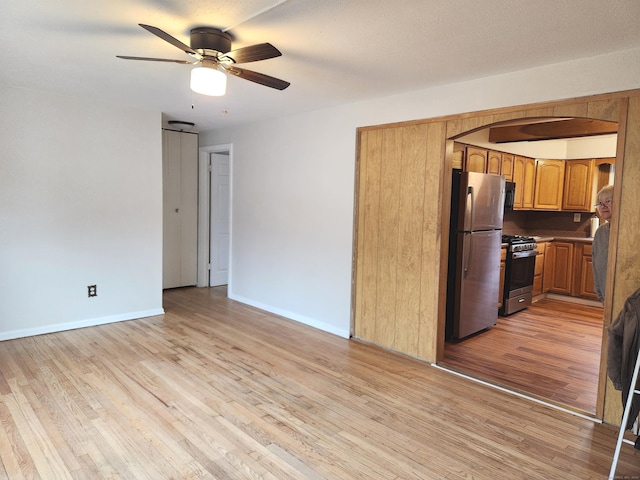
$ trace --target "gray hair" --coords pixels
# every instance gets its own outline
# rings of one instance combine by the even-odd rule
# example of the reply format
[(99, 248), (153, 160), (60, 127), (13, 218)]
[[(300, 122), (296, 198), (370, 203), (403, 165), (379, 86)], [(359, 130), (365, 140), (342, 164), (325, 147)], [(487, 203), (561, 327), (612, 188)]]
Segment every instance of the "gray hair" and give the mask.
[(607, 185), (603, 187), (602, 187), (597, 194), (597, 199), (600, 200), (604, 197), (607, 198), (612, 198), (613, 194), (613, 185)]

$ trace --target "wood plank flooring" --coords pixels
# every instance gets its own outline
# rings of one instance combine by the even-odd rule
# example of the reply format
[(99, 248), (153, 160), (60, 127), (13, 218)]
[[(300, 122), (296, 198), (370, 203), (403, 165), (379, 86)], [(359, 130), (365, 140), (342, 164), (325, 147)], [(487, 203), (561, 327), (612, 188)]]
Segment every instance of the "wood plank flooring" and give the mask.
[[(15, 340), (0, 343), (0, 478), (13, 479), (355, 479), (476, 479), (603, 479), (609, 471), (618, 430), (484, 386), (421, 362), (359, 342), (340, 338), (227, 299), (225, 288), (168, 290), (163, 296), (166, 315)], [(640, 472), (640, 453), (629, 447), (622, 452), (618, 474), (631, 475)]]
[(507, 317), (500, 317), (495, 327), (458, 342), (445, 344), (445, 359), (443, 364), (470, 375), (572, 409), (593, 415), (596, 411), (596, 406), (603, 319), (602, 308), (582, 305), (543, 298), (524, 310)]

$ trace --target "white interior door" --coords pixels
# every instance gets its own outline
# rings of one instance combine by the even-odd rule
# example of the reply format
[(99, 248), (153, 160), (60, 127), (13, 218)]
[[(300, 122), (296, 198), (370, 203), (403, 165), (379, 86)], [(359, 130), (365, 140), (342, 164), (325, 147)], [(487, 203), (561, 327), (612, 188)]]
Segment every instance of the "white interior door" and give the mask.
[(215, 286), (228, 284), (229, 252), (230, 210), (230, 166), (228, 153), (210, 153), (210, 183), (211, 187), (210, 202), (210, 255), (209, 286)]

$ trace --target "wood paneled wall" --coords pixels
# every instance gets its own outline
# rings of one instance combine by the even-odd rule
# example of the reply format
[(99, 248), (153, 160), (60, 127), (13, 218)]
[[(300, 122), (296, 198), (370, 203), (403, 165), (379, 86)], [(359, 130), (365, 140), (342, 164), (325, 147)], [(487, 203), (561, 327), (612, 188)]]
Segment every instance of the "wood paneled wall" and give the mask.
[(438, 275), (441, 252), (439, 238), (441, 231), (439, 222), (442, 206), (441, 166), (444, 153), (444, 123), (435, 122), (363, 131), (359, 140), (356, 261), (358, 273), (355, 278), (354, 313), (354, 336), (418, 358), (434, 358), (436, 352), (431, 340), (437, 337), (438, 313)]
[[(640, 194), (640, 90), (524, 106), (513, 107), (396, 124), (359, 128), (358, 133), (358, 152), (356, 192), (353, 310), (353, 335), (360, 339), (431, 362), (443, 359), (451, 167), (454, 158), (453, 139), (461, 134), (508, 120), (541, 117), (584, 117), (619, 122), (614, 203), (619, 207), (613, 218), (610, 254), (609, 293), (605, 307), (605, 329), (622, 308), (625, 299), (640, 286), (640, 251), (635, 244), (640, 236), (640, 222), (636, 221), (635, 205)], [(621, 415), (620, 396), (606, 380), (606, 338), (605, 334), (600, 380), (598, 416), (609, 423), (618, 424)]]

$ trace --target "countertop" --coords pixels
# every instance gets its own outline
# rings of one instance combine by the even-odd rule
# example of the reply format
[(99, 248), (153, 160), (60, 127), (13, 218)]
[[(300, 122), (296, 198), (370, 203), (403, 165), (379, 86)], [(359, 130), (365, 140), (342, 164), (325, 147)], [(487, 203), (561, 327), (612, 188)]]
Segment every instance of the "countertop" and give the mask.
[(533, 236), (537, 243), (543, 242), (558, 241), (577, 242), (588, 243), (592, 243), (593, 239), (592, 237), (573, 237), (551, 236)]
[[(592, 237), (580, 237), (558, 236), (551, 236), (547, 235), (543, 236), (530, 235), (537, 243), (557, 241), (586, 243), (590, 244), (594, 241)], [(501, 248), (508, 248), (508, 243), (501, 243)]]

